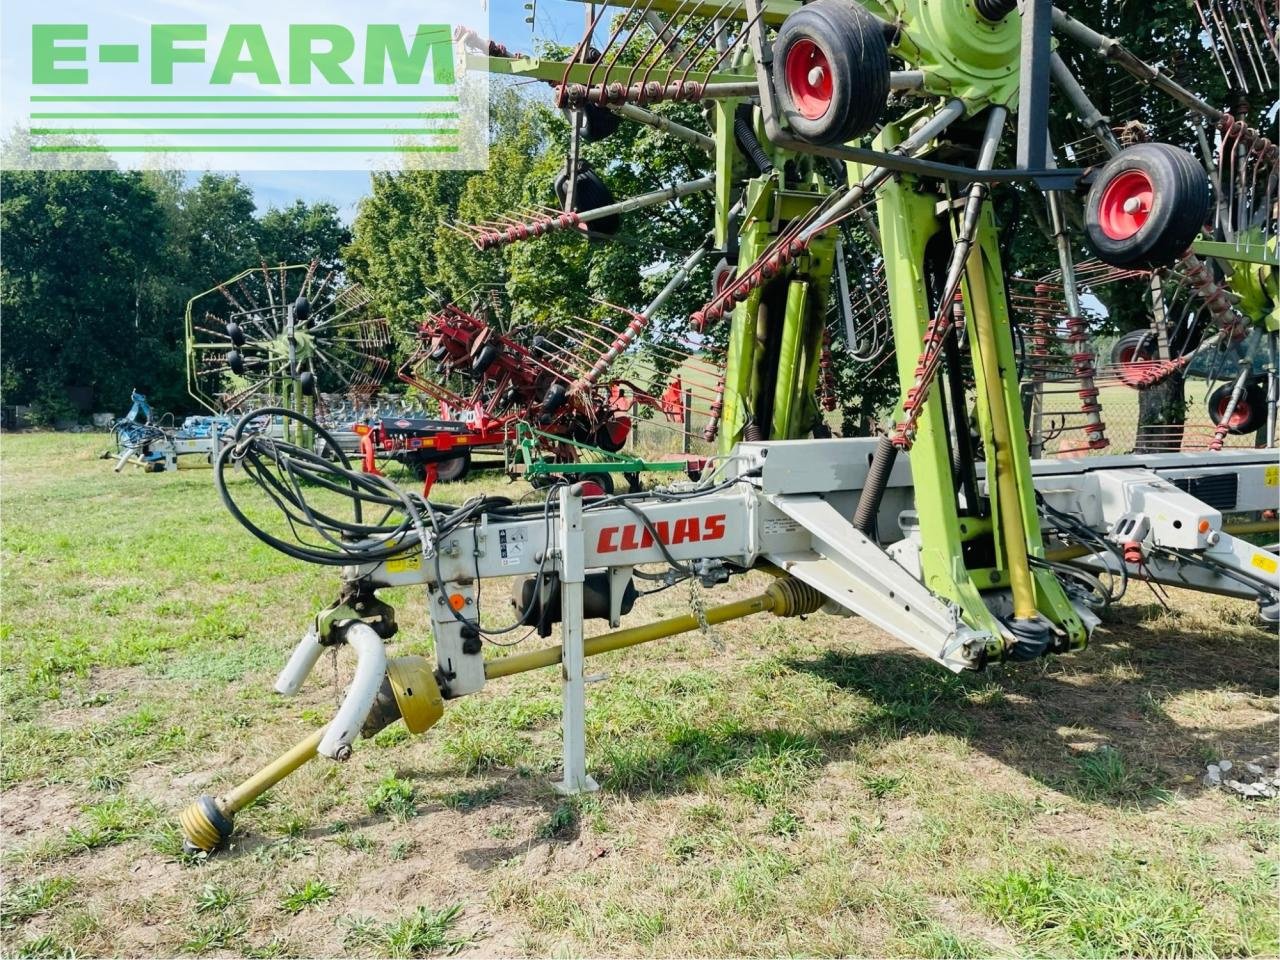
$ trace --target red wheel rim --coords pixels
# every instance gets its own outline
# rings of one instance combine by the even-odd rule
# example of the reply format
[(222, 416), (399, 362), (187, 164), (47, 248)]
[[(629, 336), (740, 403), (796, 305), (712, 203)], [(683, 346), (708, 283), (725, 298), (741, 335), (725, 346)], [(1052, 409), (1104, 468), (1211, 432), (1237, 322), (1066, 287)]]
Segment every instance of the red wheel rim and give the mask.
[(1128, 366), (1135, 363), (1143, 363), (1150, 362), (1151, 358), (1149, 352), (1145, 350), (1140, 350), (1136, 345), (1129, 345), (1122, 348), (1119, 355), (1119, 362), (1121, 366)]
[[(1245, 398), (1240, 399), (1227, 423), (1228, 430), (1237, 430), (1247, 423), (1251, 415), (1250, 406)], [(1217, 423), (1222, 423), (1227, 407), (1230, 402), (1230, 396), (1226, 395), (1219, 401), (1217, 409)]]
[(788, 49), (784, 71), (788, 91), (799, 113), (806, 119), (815, 120), (823, 116), (830, 107), (833, 95), (833, 84), (829, 59), (817, 44), (807, 39), (799, 39)]
[(1154, 197), (1154, 186), (1147, 174), (1139, 170), (1129, 170), (1123, 172), (1105, 186), (1099, 203), (1098, 218), (1100, 228), (1109, 239), (1116, 241), (1128, 240), (1137, 234), (1146, 223), (1152, 208)]

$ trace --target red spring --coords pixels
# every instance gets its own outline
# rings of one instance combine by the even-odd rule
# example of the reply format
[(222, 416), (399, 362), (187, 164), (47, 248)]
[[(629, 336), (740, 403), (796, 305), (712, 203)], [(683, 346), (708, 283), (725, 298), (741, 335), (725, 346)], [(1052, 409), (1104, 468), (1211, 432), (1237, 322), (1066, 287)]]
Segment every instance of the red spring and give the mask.
[(1250, 156), (1260, 162), (1275, 165), (1280, 158), (1280, 147), (1243, 121), (1237, 119), (1229, 113), (1224, 113), (1217, 126), (1225, 139), (1238, 138), (1240, 144), (1248, 149)]
[(1225, 289), (1216, 282), (1210, 268), (1189, 248), (1180, 258), (1180, 264), (1197, 294), (1204, 302), (1225, 338), (1232, 343), (1243, 339), (1247, 331), (1247, 324), (1235, 309), (1231, 298)]
[(903, 402), (904, 420), (895, 426), (891, 440), (900, 450), (910, 450), (914, 441), (918, 420), (938, 369), (945, 340), (957, 315), (961, 294), (957, 291), (950, 308), (943, 308), (929, 321), (923, 340), (923, 347), (914, 372), (914, 381)]
[(577, 226), (580, 222), (579, 214), (572, 212), (563, 212), (555, 216), (521, 224), (516, 224), (500, 229), (490, 229), (477, 234), (474, 241), (479, 250), (484, 251), (508, 244), (544, 235), (552, 231)]
[(709, 411), (709, 420), (703, 431), (703, 437), (706, 442), (713, 442), (716, 438), (722, 416), (725, 387), (725, 382), (723, 378), (717, 381), (715, 396)]
[(1143, 552), (1141, 543), (1137, 541), (1128, 541), (1123, 544), (1123, 556), (1126, 564), (1139, 565), (1143, 562)]
[(831, 346), (831, 337), (828, 329), (824, 333), (824, 341), (820, 361), (822, 380), (822, 392), (821, 401), (823, 409), (829, 412), (833, 411), (837, 408), (836, 389), (836, 381)]
[(1119, 375), (1122, 381), (1129, 386), (1139, 390), (1143, 390), (1161, 383), (1187, 366), (1193, 356), (1189, 354), (1171, 361), (1155, 361), (1124, 364), (1119, 367)]
[(741, 275), (729, 284), (699, 310), (691, 314), (691, 322), (697, 332), (701, 332), (707, 324), (717, 322), (737, 304), (746, 300), (751, 292), (780, 274), (787, 265), (807, 249), (808, 243), (798, 238), (787, 241), (780, 241), (776, 248), (768, 251)]

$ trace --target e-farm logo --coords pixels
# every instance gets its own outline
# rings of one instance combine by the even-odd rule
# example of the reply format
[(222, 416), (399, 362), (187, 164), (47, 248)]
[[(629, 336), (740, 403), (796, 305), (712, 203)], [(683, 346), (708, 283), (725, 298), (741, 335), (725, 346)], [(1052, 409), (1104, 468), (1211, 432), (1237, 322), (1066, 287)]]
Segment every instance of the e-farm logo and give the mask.
[[(350, 5), (325, 2), (265, 4), (241, 0), (139, 0), (108, 11), (80, 2), (45, 5), (4, 2), (5, 165), (10, 167), (312, 169), (378, 169), (395, 165), (434, 168), (475, 168), (487, 165), (487, 77), (483, 70), (466, 71), (459, 34), (487, 36), (487, 3), (463, 4), (424, 0), (409, 5), (396, 0)], [(14, 78), (16, 64), (26, 66), (26, 76)]]

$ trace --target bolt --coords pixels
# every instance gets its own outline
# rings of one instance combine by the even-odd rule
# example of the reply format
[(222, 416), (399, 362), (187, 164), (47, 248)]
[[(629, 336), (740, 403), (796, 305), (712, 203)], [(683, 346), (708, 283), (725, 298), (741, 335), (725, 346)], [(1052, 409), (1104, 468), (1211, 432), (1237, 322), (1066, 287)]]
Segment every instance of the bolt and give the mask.
[(1142, 210), (1143, 206), (1138, 197), (1131, 197), (1125, 201), (1123, 206), (1124, 212), (1132, 215)]
[(337, 749), (334, 758), (338, 761), (346, 761), (352, 756), (352, 747), (348, 744), (344, 744)]

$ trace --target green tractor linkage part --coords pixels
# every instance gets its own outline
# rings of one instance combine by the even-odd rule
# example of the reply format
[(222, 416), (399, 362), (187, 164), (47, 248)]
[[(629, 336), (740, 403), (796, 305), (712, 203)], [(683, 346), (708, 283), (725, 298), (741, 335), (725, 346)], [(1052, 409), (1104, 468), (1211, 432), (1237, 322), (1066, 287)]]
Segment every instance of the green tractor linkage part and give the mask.
[[(688, 472), (688, 459), (649, 460), (622, 452), (612, 452), (559, 435), (541, 431), (524, 421), (518, 421), (515, 426), (514, 448), (526, 478), (533, 479), (570, 473), (580, 478), (619, 473), (625, 474), (653, 472)], [(579, 456), (590, 458), (567, 462), (550, 459), (541, 452), (551, 445), (572, 447)]]

